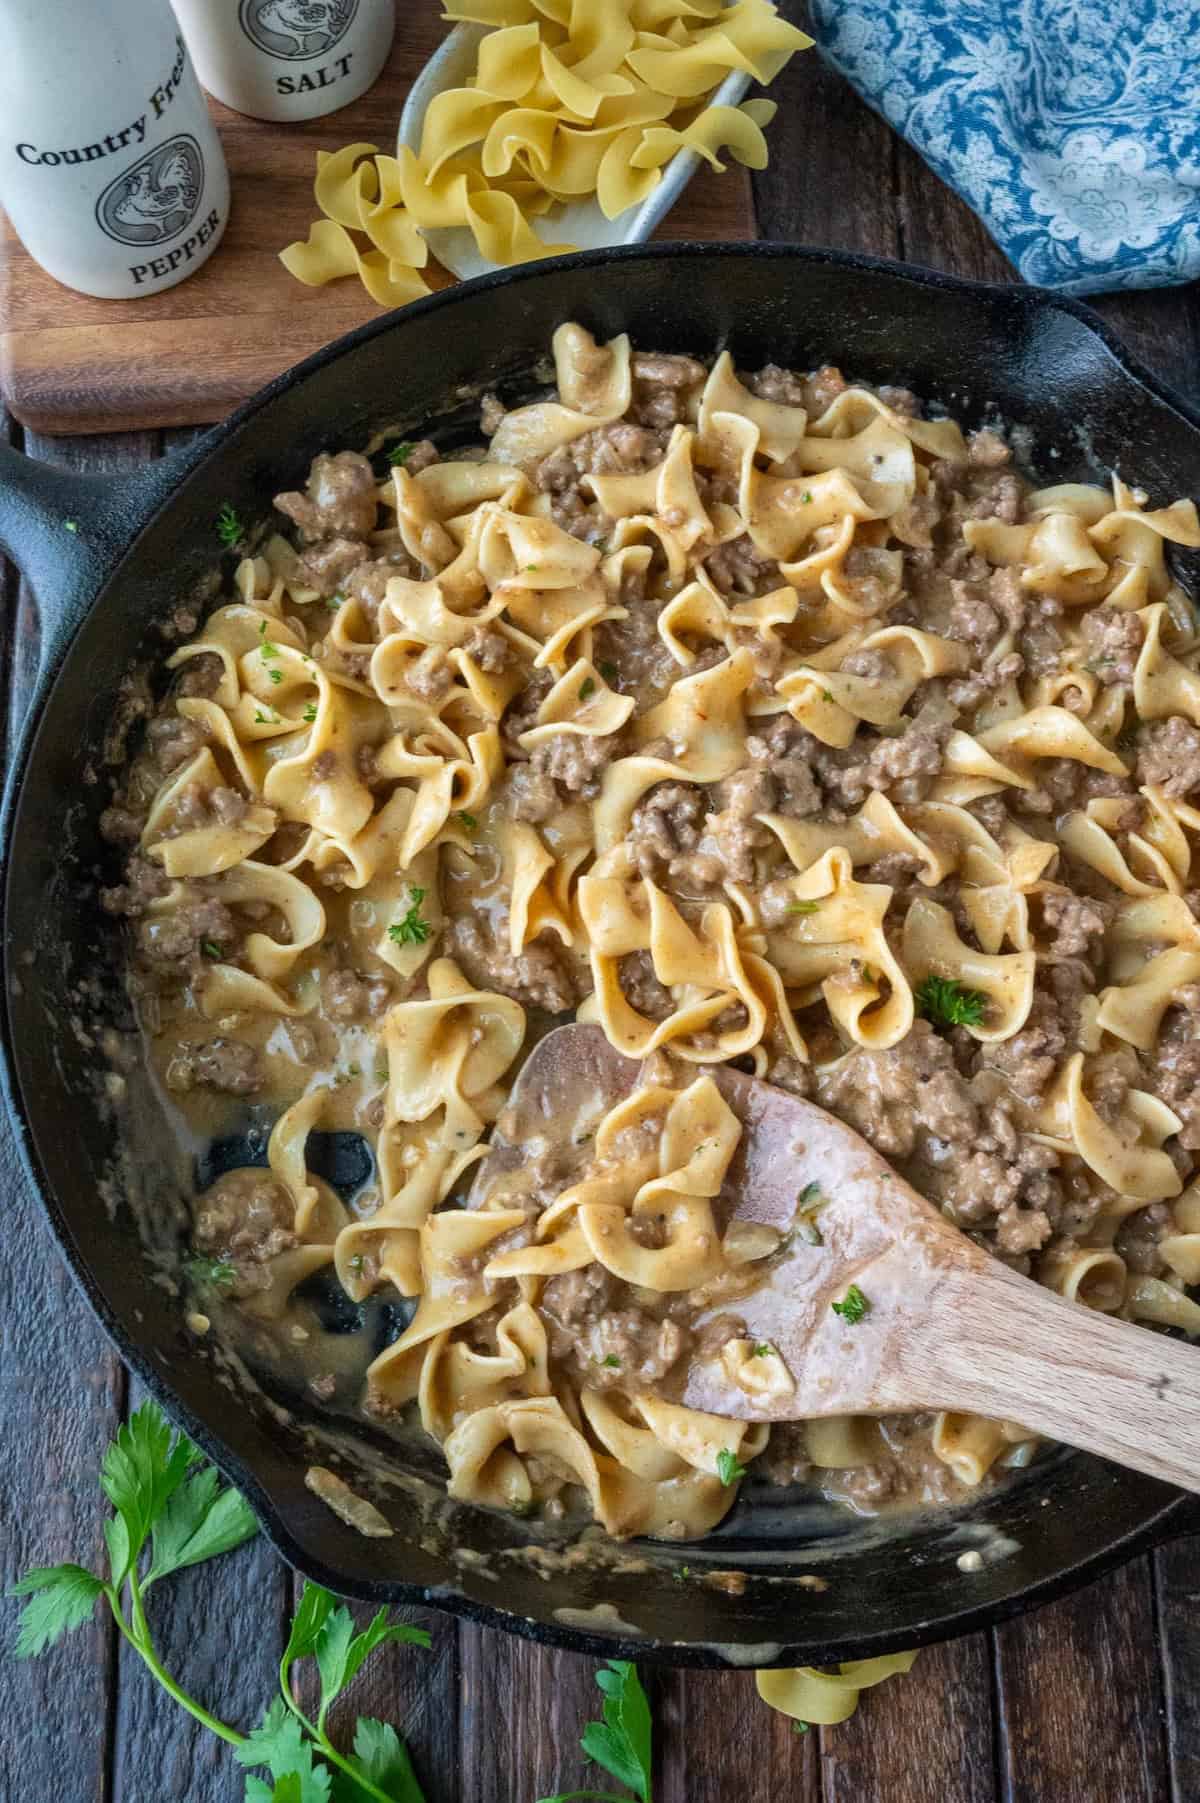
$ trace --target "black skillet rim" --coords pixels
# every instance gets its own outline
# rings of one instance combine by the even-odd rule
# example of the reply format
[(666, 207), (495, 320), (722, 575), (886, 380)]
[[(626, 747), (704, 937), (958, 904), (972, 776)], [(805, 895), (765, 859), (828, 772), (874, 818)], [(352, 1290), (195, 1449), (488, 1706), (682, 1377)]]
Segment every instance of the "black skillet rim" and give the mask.
[[(618, 1657), (682, 1666), (728, 1669), (731, 1664), (712, 1643), (673, 1643), (594, 1632), (519, 1616), (446, 1588), (392, 1580), (351, 1580), (306, 1552), (285, 1525), (271, 1496), (242, 1459), (196, 1418), (116, 1317), (83, 1259), (32, 1143), (24, 1100), (15, 1071), (8, 1005), (8, 873), (12, 829), (43, 707), (70, 651), (77, 627), (42, 671), (10, 775), (0, 829), (0, 853), (5, 867), (0, 919), (0, 975), (4, 985), (0, 1015), (0, 1083), (22, 1163), (66, 1264), (107, 1337), (161, 1405), (252, 1502), (268, 1540), (289, 1565), (330, 1589), (370, 1602), (427, 1606), (537, 1642), (598, 1658)], [(537, 280), (543, 273), (648, 260), (753, 259), (833, 265), (956, 294), (1001, 298), (1016, 314), (1067, 313), (1085, 327), (1129, 377), (1200, 433), (1200, 412), (1138, 361), (1098, 315), (1077, 300), (1042, 288), (966, 280), (917, 265), (827, 248), (758, 240), (748, 244), (680, 242), (589, 251), (494, 272), (444, 289), (355, 329), (273, 379), (204, 438), (110, 566), (98, 568), (89, 613), (153, 523), (176, 501), (181, 486), (219, 455), (227, 440), (279, 396), (348, 351), (411, 317), (449, 307), (466, 294)], [(931, 1643), (982, 1630), (1069, 1593), (1165, 1540), (1190, 1531), (1191, 1499), (1164, 1491), (1165, 1503), (1128, 1534), (1002, 1599), (963, 1607), (908, 1628), (885, 1629), (814, 1652), (813, 1644), (780, 1645), (763, 1664), (777, 1666), (865, 1657)]]

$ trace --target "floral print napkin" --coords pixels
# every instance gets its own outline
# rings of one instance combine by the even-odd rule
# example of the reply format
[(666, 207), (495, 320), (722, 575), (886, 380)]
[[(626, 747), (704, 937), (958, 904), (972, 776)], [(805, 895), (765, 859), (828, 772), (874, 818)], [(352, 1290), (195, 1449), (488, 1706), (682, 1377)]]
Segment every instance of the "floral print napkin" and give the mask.
[(1073, 294), (1183, 283), (1200, 276), (1200, 0), (811, 0), (812, 27), (823, 54), (974, 210), (1026, 280)]

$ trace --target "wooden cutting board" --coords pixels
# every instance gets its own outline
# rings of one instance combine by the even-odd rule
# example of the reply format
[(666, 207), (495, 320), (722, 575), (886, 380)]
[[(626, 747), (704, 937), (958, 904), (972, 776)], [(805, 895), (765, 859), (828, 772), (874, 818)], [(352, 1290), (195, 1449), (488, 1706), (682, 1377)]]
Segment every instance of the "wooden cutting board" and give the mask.
[[(448, 30), (436, 0), (400, 0), (397, 37), (387, 68), (371, 92), (334, 115), (299, 126), (254, 121), (212, 102), (234, 186), (232, 213), (223, 244), (200, 272), (171, 290), (139, 300), (115, 301), (82, 296), (54, 282), (27, 254), (0, 212), (0, 393), (12, 414), (27, 427), (50, 433), (75, 433), (208, 423), (218, 419), (284, 369), (381, 312), (356, 281), (342, 281), (320, 289), (306, 289), (287, 275), (276, 255), (285, 244), (304, 236), (317, 211), (312, 193), (316, 151), (365, 140), (391, 152), (405, 95), (423, 63)], [(734, 165), (723, 178), (705, 170), (697, 175), (658, 235), (667, 238), (752, 239), (756, 234), (747, 172)], [(451, 278), (436, 266), (427, 271), (432, 285), (445, 285)]]

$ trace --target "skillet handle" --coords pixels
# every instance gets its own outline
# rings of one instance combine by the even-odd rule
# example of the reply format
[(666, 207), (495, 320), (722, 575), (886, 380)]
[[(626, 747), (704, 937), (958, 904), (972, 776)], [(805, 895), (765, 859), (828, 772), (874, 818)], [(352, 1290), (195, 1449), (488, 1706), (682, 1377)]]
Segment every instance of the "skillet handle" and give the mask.
[(38, 606), (39, 650), (35, 696), (40, 696), (99, 590), (127, 548), (184, 475), (209, 448), (206, 437), (154, 462), (115, 477), (76, 474), (28, 457), (0, 442), (0, 547), (8, 551), (29, 582)]

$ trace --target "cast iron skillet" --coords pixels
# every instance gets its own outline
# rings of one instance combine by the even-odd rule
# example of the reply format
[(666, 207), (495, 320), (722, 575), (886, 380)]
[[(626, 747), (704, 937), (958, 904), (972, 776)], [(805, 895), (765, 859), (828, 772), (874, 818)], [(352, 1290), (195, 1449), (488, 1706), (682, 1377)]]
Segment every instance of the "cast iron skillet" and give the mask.
[[(1031, 428), (1033, 464), (1051, 480), (1124, 469), (1162, 502), (1194, 491), (1200, 466), (1200, 415), (1133, 362), (1087, 309), (1035, 289), (976, 286), (870, 259), (761, 243), (750, 246), (679, 245), (580, 255), (473, 282), (378, 320), (289, 372), (188, 452), (117, 481), (76, 478), (0, 449), (0, 532), (35, 586), (43, 649), (36, 697), (10, 779), (3, 818), (5, 1091), (27, 1166), (64, 1255), (109, 1336), (160, 1399), (253, 1502), (274, 1545), (301, 1571), (336, 1590), (375, 1601), (424, 1602), (575, 1650), (692, 1665), (820, 1663), (901, 1648), (977, 1629), (1083, 1583), (1152, 1543), (1193, 1527), (1186, 1502), (1162, 1484), (1082, 1456), (1054, 1455), (984, 1502), (885, 1531), (851, 1519), (832, 1524), (778, 1491), (749, 1484), (730, 1520), (700, 1548), (650, 1547), (636, 1572), (578, 1568), (546, 1577), (503, 1550), (524, 1543), (526, 1528), (483, 1511), (459, 1510), (448, 1549), (428, 1540), (404, 1491), (371, 1490), (395, 1528), (394, 1538), (367, 1540), (343, 1525), (305, 1489), (302, 1424), (234, 1404), (148, 1270), (127, 1208), (110, 1217), (97, 1199), (114, 1133), (95, 1092), (96, 1052), (70, 1029), (79, 985), (109, 965), (116, 935), (95, 909), (94, 872), (104, 857), (96, 827), (107, 784), (80, 780), (86, 762), (97, 757), (123, 673), (163, 648), (153, 622), (214, 563), (213, 517), (229, 501), (247, 522), (264, 518), (274, 491), (300, 485), (317, 450), (360, 445), (385, 424), (466, 437), (474, 406), (461, 400), (463, 385), (522, 395), (557, 323), (578, 318), (602, 337), (627, 329), (641, 347), (708, 354), (728, 343), (739, 365), (837, 363), (864, 380), (902, 383), (972, 422), (997, 414)], [(703, 1583), (706, 1568), (746, 1572), (742, 1596)], [(605, 1602), (639, 1636), (577, 1615)], [(955, 1560), (977, 1547), (984, 1569), (964, 1574)], [(469, 1568), (452, 1557), (454, 1545), (485, 1560)], [(157, 1148), (148, 1140), (138, 1151), (153, 1171)], [(825, 1588), (785, 1581), (807, 1573)]]

